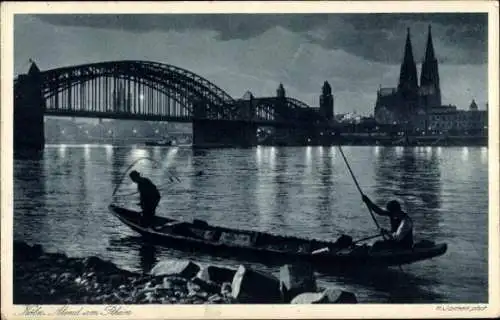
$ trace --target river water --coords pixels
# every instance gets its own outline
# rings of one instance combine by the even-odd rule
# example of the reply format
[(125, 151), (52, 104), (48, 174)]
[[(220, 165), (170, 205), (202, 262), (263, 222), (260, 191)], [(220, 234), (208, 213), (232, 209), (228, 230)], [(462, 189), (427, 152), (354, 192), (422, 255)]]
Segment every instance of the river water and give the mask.
[[(111, 261), (124, 268), (135, 271), (147, 271), (156, 261), (167, 258), (188, 258), (205, 263), (238, 266), (239, 261), (192, 254), (146, 244), (107, 211), (114, 188), (118, 185), (119, 201), (133, 207), (138, 202), (135, 187), (123, 174), (131, 164), (161, 187), (162, 197), (157, 214), (186, 220), (203, 219), (211, 224), (313, 238), (334, 239), (345, 232), (355, 239), (375, 234), (376, 229), (337, 148), (331, 147), (299, 147), (295, 148), (259, 147), (248, 149), (193, 150), (187, 147), (168, 148), (133, 146), (119, 147), (107, 145), (48, 145), (38, 158), (17, 158), (14, 162), (14, 239), (43, 244), (49, 251), (61, 251), (71, 256), (98, 256)], [(319, 285), (340, 287), (355, 293), (361, 303), (434, 303), (438, 302), (485, 303), (488, 299), (488, 155), (486, 147), (343, 147), (344, 152), (364, 192), (380, 205), (393, 198), (399, 199), (414, 221), (416, 238), (448, 243), (448, 251), (444, 256), (403, 267), (354, 275), (318, 275)], [(278, 274), (280, 269), (253, 263), (257, 267)], [(389, 229), (389, 222), (379, 217), (380, 224)], [(172, 176), (178, 177), (180, 182), (169, 182)], [(195, 174), (203, 170), (201, 177)]]

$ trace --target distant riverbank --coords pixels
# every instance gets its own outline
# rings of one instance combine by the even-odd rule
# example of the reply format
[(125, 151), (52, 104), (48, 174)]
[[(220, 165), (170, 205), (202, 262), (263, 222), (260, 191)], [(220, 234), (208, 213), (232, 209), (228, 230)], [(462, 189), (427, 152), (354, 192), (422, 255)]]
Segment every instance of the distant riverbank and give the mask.
[(392, 146), (468, 146), (488, 146), (488, 140), (487, 136), (413, 136), (403, 137), (405, 136), (388, 137), (366, 136), (347, 135), (340, 138), (340, 143), (348, 145), (367, 145), (371, 146), (375, 145)]
[[(484, 136), (428, 136), (404, 137), (398, 136), (394, 137), (382, 136), (358, 135), (355, 134), (351, 135), (344, 135), (327, 140), (318, 140), (304, 141), (303, 143), (286, 141), (266, 140), (258, 144), (265, 146), (288, 146), (292, 147), (301, 146), (328, 146), (332, 145), (351, 146), (405, 146), (436, 147), (463, 147), (488, 146), (488, 137)], [(119, 146), (134, 145), (146, 146), (146, 141), (123, 140), (109, 141), (101, 141), (97, 140), (87, 141), (51, 140), (46, 142), (46, 145), (57, 145), (66, 144), (77, 145), (102, 144)], [(209, 144), (202, 146), (197, 146), (201, 148), (223, 148), (234, 147), (221, 144)], [(175, 144), (171, 146), (161, 146), (164, 147), (197, 147), (190, 144)]]
[(344, 134), (330, 138), (310, 139), (310, 141), (299, 142), (279, 141), (271, 139), (262, 142), (262, 145), (275, 146), (328, 146), (332, 145), (351, 146), (406, 146), (435, 147), (460, 146), (458, 147), (477, 146), (488, 146), (488, 137), (484, 136), (410, 136), (406, 137), (402, 136), (387, 136), (364, 134)]

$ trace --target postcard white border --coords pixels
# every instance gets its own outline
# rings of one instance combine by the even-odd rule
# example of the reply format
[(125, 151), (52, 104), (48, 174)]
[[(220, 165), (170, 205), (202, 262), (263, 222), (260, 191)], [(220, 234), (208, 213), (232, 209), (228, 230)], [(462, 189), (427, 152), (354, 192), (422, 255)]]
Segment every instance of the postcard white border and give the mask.
[[(0, 145), (1, 155), (0, 187), (1, 203), (1, 306), (2, 318), (9, 319), (26, 318), (21, 315), (25, 307), (12, 305), (12, 231), (13, 173), (12, 146), (13, 64), (13, 15), (17, 13), (197, 13), (337, 13), (414, 12), (488, 12), (488, 52), (489, 150), (489, 303), (473, 305), (461, 304), (409, 304), (396, 306), (388, 304), (329, 305), (300, 306), (296, 305), (212, 305), (208, 306), (192, 305), (170, 306), (125, 306), (133, 314), (129, 316), (115, 317), (121, 319), (156, 319), (164, 318), (183, 319), (216, 318), (225, 319), (242, 318), (261, 319), (270, 318), (275, 319), (292, 318), (296, 319), (311, 318), (319, 319), (344, 318), (472, 318), (500, 316), (500, 304), (499, 285), (500, 281), (499, 222), (499, 136), (499, 45), (498, 28), (499, 24), (498, 1), (361, 1), (341, 2), (290, 1), (286, 2), (122, 2), (80, 2), (76, 5), (70, 2), (5, 2), (1, 4), (1, 137)], [(42, 306), (46, 313), (53, 313), (59, 306)], [(104, 310), (104, 306), (90, 306), (83, 306), (89, 310)], [(71, 319), (96, 319), (92, 317), (71, 317)], [(37, 319), (51, 319), (56, 317), (48, 315)], [(481, 311), (472, 309), (486, 307)], [(439, 306), (444, 306), (445, 310), (439, 310)]]

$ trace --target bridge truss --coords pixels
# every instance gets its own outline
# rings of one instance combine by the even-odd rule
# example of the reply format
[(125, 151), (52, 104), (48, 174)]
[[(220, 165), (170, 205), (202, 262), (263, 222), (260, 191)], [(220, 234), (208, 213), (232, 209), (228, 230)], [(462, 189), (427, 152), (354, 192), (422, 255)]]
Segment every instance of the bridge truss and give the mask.
[[(315, 109), (296, 99), (287, 97), (276, 97), (252, 98), (248, 100), (235, 100), (226, 92), (206, 79), (190, 71), (171, 65), (146, 61), (125, 60), (94, 63), (58, 68), (40, 72), (42, 92), (46, 101), (45, 114), (50, 115), (122, 119), (130, 119), (154, 121), (169, 121), (190, 122), (195, 118), (217, 120), (241, 120), (254, 121), (266, 124), (308, 122), (320, 122), (324, 120)], [(15, 88), (20, 80), (16, 79)]]

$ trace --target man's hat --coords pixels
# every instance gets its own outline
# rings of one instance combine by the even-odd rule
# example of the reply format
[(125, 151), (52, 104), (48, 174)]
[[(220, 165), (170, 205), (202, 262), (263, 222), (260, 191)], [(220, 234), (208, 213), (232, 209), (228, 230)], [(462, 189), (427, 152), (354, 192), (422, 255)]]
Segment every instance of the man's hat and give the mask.
[(129, 176), (132, 178), (140, 177), (140, 173), (134, 170), (131, 172), (130, 172)]
[(401, 211), (401, 207), (398, 201), (394, 200), (392, 200), (388, 202), (386, 207), (388, 211), (392, 212), (396, 212)]

